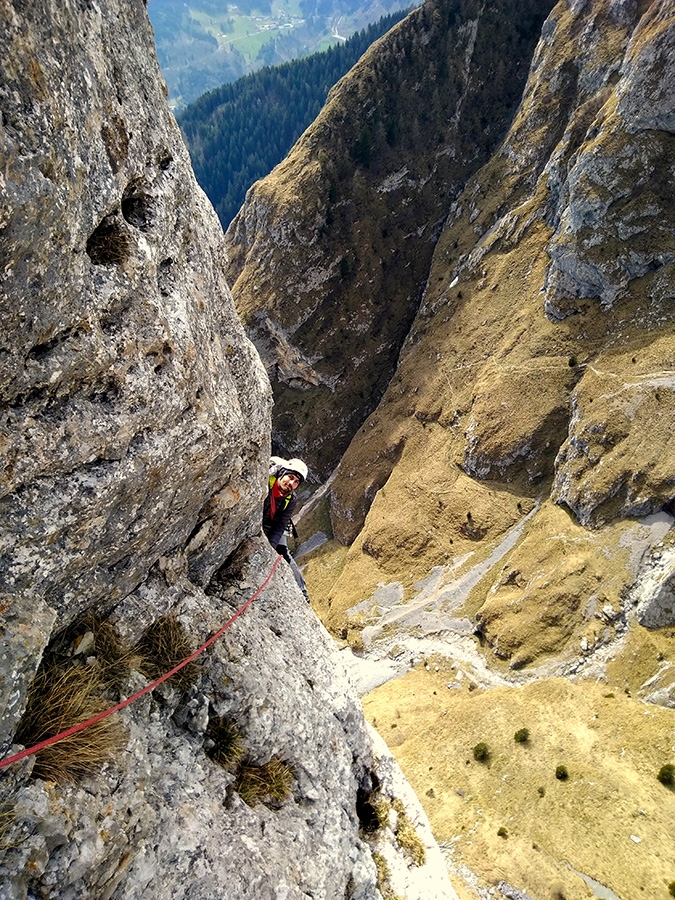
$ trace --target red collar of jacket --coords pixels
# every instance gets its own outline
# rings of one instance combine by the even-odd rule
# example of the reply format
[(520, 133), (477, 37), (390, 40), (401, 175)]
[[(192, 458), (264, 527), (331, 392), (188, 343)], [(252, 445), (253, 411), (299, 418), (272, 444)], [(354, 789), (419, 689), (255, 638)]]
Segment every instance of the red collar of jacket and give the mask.
[(287, 506), (292, 495), (292, 491), (286, 494), (282, 492), (278, 485), (278, 481), (275, 477), (271, 486), (270, 499), (270, 511), (272, 519), (276, 515), (277, 501), (285, 500), (284, 507)]

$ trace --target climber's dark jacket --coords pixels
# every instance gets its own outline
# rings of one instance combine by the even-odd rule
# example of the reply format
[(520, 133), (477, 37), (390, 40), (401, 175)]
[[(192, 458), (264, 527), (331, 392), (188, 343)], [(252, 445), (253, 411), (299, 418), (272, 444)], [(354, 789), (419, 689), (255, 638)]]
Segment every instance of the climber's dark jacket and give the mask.
[(271, 515), (271, 495), (273, 486), (276, 480), (276, 475), (271, 475), (269, 479), (269, 490), (263, 506), (263, 530), (273, 548), (276, 549), (287, 527), (290, 523), (293, 512), (297, 503), (297, 498), (295, 493), (276, 501), (276, 511), (274, 516)]

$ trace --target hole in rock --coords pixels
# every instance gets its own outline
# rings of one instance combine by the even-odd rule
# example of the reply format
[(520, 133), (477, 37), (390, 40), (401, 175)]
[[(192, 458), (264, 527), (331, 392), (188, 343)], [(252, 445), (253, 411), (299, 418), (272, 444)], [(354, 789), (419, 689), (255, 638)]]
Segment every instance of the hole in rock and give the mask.
[(94, 265), (119, 265), (129, 258), (131, 251), (131, 241), (128, 234), (123, 230), (120, 224), (110, 217), (105, 217), (87, 240), (86, 251)]
[(362, 830), (367, 834), (371, 834), (377, 831), (381, 824), (376, 806), (380, 784), (378, 776), (372, 771), (357, 790), (356, 805), (356, 811)]
[(171, 292), (174, 286), (175, 282), (172, 272), (173, 262), (173, 258), (168, 258), (159, 263), (157, 274), (158, 286), (162, 296), (168, 296)]
[(142, 231), (149, 231), (155, 223), (155, 203), (154, 199), (140, 190), (138, 185), (132, 182), (127, 188), (123, 196), (121, 206), (124, 219), (132, 226)]

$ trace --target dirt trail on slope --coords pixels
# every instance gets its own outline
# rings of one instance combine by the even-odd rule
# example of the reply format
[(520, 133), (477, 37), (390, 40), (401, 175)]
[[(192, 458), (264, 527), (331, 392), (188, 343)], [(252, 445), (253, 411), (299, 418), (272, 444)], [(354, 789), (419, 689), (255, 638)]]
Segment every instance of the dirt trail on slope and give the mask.
[[(666, 838), (675, 812), (675, 795), (655, 779), (661, 765), (675, 760), (675, 711), (643, 702), (649, 683), (671, 671), (672, 642), (664, 632), (650, 633), (636, 625), (634, 609), (626, 603), (625, 621), (612, 640), (563, 659), (553, 658), (519, 671), (510, 670), (481, 645), (464, 604), (477, 584), (496, 578), (504, 559), (523, 537), (526, 519), (510, 530), (485, 559), (471, 565), (472, 553), (436, 568), (414, 586), (414, 594), (406, 603), (402, 583), (382, 584), (370, 598), (349, 610), (350, 618), (362, 626), (363, 649), (355, 654), (349, 646), (342, 650), (369, 719), (386, 740), (420, 798), (447, 859), (452, 880), (462, 900), (505, 895), (512, 888), (536, 900), (563, 896), (568, 900), (606, 897), (630, 900), (637, 896), (667, 897), (667, 884), (675, 878), (675, 863)], [(672, 526), (672, 517), (660, 513), (638, 523), (623, 543), (634, 571)], [(484, 740), (491, 752), (485, 764), (473, 759), (472, 747)], [(514, 742), (514, 733), (525, 726), (531, 735), (523, 745)], [(569, 771), (567, 779), (556, 778), (556, 767), (562, 765)]]

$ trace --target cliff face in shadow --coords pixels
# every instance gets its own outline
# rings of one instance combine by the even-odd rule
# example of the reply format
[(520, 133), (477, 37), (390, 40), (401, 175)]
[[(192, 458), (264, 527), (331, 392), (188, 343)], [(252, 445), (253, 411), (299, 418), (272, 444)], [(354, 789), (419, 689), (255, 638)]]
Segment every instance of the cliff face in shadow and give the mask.
[[(102, 5), (70, 2), (4, 3), (0, 9), (0, 139), (1, 377), (0, 610), (3, 650), (0, 666), (0, 742), (3, 759), (115, 705), (174, 667), (214, 635), (271, 577), (263, 593), (197, 661), (122, 712), (3, 769), (0, 781), (0, 897), (221, 898), (381, 898), (373, 841), (404, 896), (453, 898), (424, 815), (411, 801), (391, 809), (407, 789), (387, 751), (376, 751), (336, 649), (296, 588), (290, 573), (259, 533), (270, 448), (271, 386), (237, 316), (224, 275), (222, 230), (196, 183), (178, 130), (166, 103), (144, 6), (137, 0), (118, 0)], [(396, 837), (404, 822), (417, 826), (417, 862)], [(378, 803), (388, 811), (363, 839), (362, 820)]]
[(553, 2), (528, 2), (515, 7), (461, 0), (436, 0), (414, 11), (366, 53), (357, 66), (331, 92), (324, 110), (273, 174), (254, 185), (227, 233), (227, 274), (238, 308), (267, 368), (275, 395), (273, 442), (289, 456), (303, 454), (321, 479), (332, 471), (356, 431), (383, 395), (420, 302), (434, 247), (449, 208), (470, 175), (485, 163), (503, 137), (518, 104), (540, 27)]

